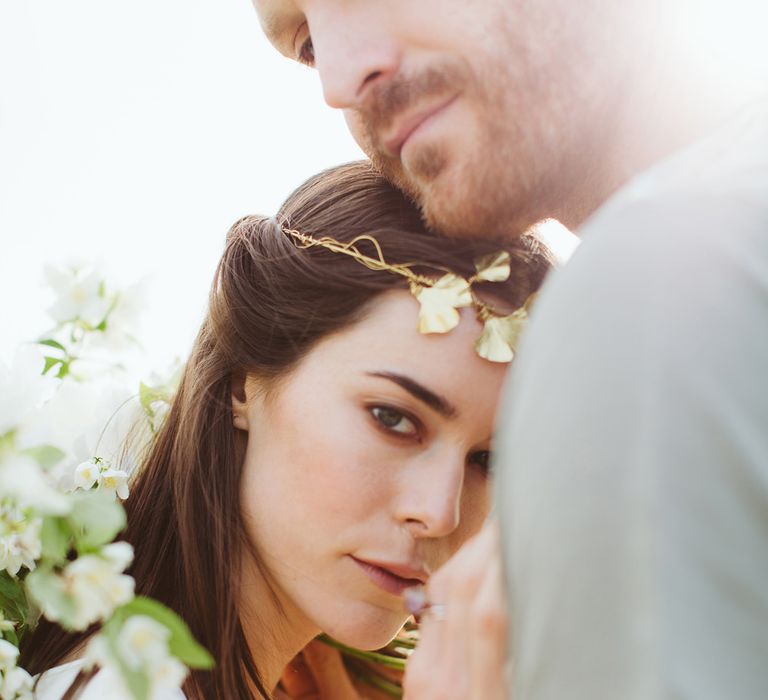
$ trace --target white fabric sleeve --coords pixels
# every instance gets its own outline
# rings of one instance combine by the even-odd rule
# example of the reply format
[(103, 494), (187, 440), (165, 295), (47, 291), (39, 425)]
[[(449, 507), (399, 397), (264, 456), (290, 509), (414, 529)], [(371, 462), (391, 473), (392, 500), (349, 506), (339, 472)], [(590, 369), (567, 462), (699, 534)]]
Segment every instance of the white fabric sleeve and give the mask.
[[(42, 674), (35, 689), (35, 700), (61, 700), (82, 668), (82, 660), (75, 660), (50, 669)], [(76, 698), (80, 700), (132, 700), (132, 696), (124, 690), (122, 683), (116, 677), (110, 669), (99, 671), (87, 684)], [(158, 689), (153, 695), (152, 700), (185, 700), (185, 694), (180, 689)]]

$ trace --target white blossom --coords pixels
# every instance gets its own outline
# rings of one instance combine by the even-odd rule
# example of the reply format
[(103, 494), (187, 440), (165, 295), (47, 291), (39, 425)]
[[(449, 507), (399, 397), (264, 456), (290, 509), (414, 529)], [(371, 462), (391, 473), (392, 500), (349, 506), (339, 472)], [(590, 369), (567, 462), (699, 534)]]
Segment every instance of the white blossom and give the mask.
[(15, 628), (15, 624), (11, 621), (6, 619), (0, 611), (0, 632), (3, 632), (12, 630)]
[(147, 305), (148, 292), (146, 280), (142, 280), (134, 284), (126, 287), (114, 294), (114, 306), (107, 319), (106, 327), (103, 332), (95, 333), (90, 336), (92, 349), (101, 349), (114, 353), (118, 352), (125, 356), (129, 350), (141, 349), (137, 339), (140, 315)]
[(14, 667), (19, 654), (19, 650), (16, 646), (4, 639), (0, 639), (0, 669), (4, 671)]
[(96, 634), (88, 642), (83, 659), (83, 669), (89, 671), (97, 667), (99, 669), (98, 676), (102, 686), (110, 689), (110, 700), (133, 700), (133, 696), (125, 686), (118, 662), (112, 654), (107, 641), (102, 634)]
[(32, 507), (41, 513), (62, 515), (70, 511), (70, 503), (66, 496), (55, 489), (50, 480), (37, 463), (32, 458), (22, 454), (14, 453), (8, 453), (0, 456), (0, 496), (15, 499), (20, 505)]
[(96, 458), (81, 463), (75, 468), (73, 480), (74, 488), (89, 490), (95, 485), (109, 493), (116, 494), (120, 499), (124, 500), (129, 496), (128, 473), (123, 470), (114, 468), (101, 459)]
[(123, 500), (127, 499), (129, 494), (129, 488), (127, 484), (128, 475), (125, 471), (113, 468), (109, 468), (101, 472), (99, 482), (100, 488), (108, 492), (116, 493), (119, 498)]
[(111, 565), (115, 573), (121, 573), (132, 563), (134, 556), (134, 551), (132, 546), (128, 542), (120, 541), (103, 546), (101, 550), (101, 556), (105, 558)]
[(138, 669), (144, 666), (148, 666), (168, 655), (168, 640), (170, 633), (166, 627), (146, 615), (134, 615), (125, 622), (117, 638), (116, 646), (121, 657), (130, 668)]
[(27, 671), (17, 666), (5, 672), (0, 683), (0, 700), (34, 700), (33, 685), (34, 687), (34, 680)]
[(177, 659), (167, 654), (166, 656), (151, 666), (150, 669), (153, 691), (150, 697), (154, 698), (168, 690), (181, 687), (188, 674), (188, 670), (186, 666)]
[[(116, 608), (133, 600), (135, 583), (133, 577), (120, 573), (122, 565), (128, 565), (132, 556), (128, 556), (126, 548), (109, 546), (105, 556), (95, 554), (83, 555), (67, 565), (60, 574), (55, 575), (51, 584), (58, 588), (60, 595), (41, 601), (43, 612), (48, 619), (55, 622), (62, 621), (75, 630), (83, 630), (95, 622), (108, 618)], [(60, 607), (58, 602), (62, 597), (74, 606), (74, 611)]]
[[(188, 673), (186, 666), (177, 659), (170, 655), (168, 644), (170, 633), (167, 628), (150, 617), (142, 615), (133, 615), (125, 622), (117, 637), (115, 647), (120, 660), (134, 671), (144, 673), (149, 681), (149, 699), (154, 700), (166, 697), (168, 690), (177, 689), (182, 685)], [(84, 658), (84, 668), (88, 670), (96, 667), (100, 668), (99, 674), (109, 675), (109, 688), (116, 688), (113, 700), (130, 700), (130, 696), (125, 688), (120, 671), (120, 666), (105, 638), (99, 633), (88, 642)]]
[(35, 568), (36, 560), (40, 558), (42, 546), (40, 538), (42, 526), (42, 519), (37, 517), (31, 517), (27, 515), (17, 507), (7, 505), (0, 507), (0, 570), (5, 570), (14, 577), (24, 565), (29, 571)]
[(74, 479), (74, 486), (84, 490), (88, 490), (94, 486), (99, 479), (101, 472), (100, 466), (92, 459), (81, 463), (75, 468)]
[(88, 641), (83, 658), (83, 666), (84, 670), (88, 671), (98, 666), (103, 668), (113, 661), (106, 639), (100, 634), (96, 634)]
[(110, 308), (111, 301), (104, 292), (104, 283), (97, 271), (84, 267), (75, 267), (65, 270), (48, 265), (44, 269), (46, 280), (56, 295), (56, 301), (47, 311), (58, 324), (80, 319), (92, 327), (98, 326), (105, 318)]
[(9, 367), (0, 360), (0, 432), (0, 436), (15, 428), (26, 428), (35, 411), (52, 392), (56, 383), (52, 378), (41, 376), (44, 365), (43, 355), (38, 347), (33, 345), (26, 345), (18, 348)]
[(150, 406), (152, 413), (150, 420), (153, 432), (159, 431), (170, 410), (170, 404), (165, 401), (155, 401), (150, 404)]
[(58, 446), (70, 456), (72, 466), (89, 460), (96, 456), (111, 461), (118, 456), (121, 446), (136, 417), (129, 406), (133, 392), (121, 383), (108, 379), (94, 379), (83, 383), (68, 379), (61, 382), (60, 387), (42, 409), (39, 419), (46, 427), (47, 433), (41, 442)]
[(67, 566), (62, 575), (65, 589), (74, 600), (76, 613), (73, 625), (76, 629), (80, 630), (101, 619), (105, 619), (118, 607), (130, 601), (133, 597), (135, 583), (132, 577), (115, 572), (113, 562), (98, 555), (85, 555), (78, 558)]

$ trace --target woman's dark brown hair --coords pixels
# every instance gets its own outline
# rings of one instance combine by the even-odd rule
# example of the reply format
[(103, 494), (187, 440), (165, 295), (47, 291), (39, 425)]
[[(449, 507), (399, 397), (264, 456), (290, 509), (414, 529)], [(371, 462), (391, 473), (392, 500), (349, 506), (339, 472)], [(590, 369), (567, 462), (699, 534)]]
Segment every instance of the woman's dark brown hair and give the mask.
[[(234, 429), (231, 402), (232, 378), (253, 372), (268, 382), (285, 376), (323, 338), (364, 318), (369, 303), (381, 292), (408, 285), (401, 276), (370, 269), (347, 257), (322, 248), (298, 249), (283, 228), (348, 241), (364, 232), (377, 238), (389, 263), (424, 261), (470, 276), (475, 257), (499, 250), (499, 243), (444, 238), (425, 229), (417, 209), (364, 161), (333, 168), (310, 179), (289, 197), (274, 219), (249, 215), (232, 226), (212, 285), (208, 312), (198, 335), (170, 411), (134, 479), (126, 507), (129, 522), (124, 536), (136, 549), (132, 570), (138, 593), (154, 597), (185, 618), (196, 638), (212, 652), (217, 664), (212, 671), (192, 671), (183, 689), (191, 700), (248, 700), (257, 691), (270, 698), (248, 646), (239, 616), (241, 554), (249, 545), (239, 506), (245, 437)], [(493, 293), (516, 309), (538, 288), (552, 264), (548, 250), (532, 235), (525, 235), (505, 246), (512, 255), (512, 273), (509, 282), (493, 284)], [(23, 645), (21, 663), (33, 674), (51, 668), (73, 653), (89, 634), (72, 635), (43, 620)]]

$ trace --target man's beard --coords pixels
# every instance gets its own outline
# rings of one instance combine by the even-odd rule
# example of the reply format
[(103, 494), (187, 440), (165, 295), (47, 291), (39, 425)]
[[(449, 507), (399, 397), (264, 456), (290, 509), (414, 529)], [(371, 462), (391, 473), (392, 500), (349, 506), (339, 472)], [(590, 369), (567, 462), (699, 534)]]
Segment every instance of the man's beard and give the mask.
[[(448, 236), (480, 236), (488, 238), (502, 238), (521, 233), (542, 217), (535, 207), (530, 172), (515, 166), (521, 149), (530, 150), (515, 130), (513, 110), (503, 78), (497, 77), (494, 83), (476, 76), (465, 63), (452, 63), (430, 68), (415, 76), (399, 75), (373, 89), (365, 107), (355, 115), (364, 134), (364, 148), (376, 168), (418, 204), (428, 225)], [(399, 157), (388, 155), (380, 141), (398, 117), (428, 102), (436, 102), (454, 95), (473, 108), (473, 123), (466, 125), (477, 130), (473, 141), (464, 143), (463, 151), (447, 140), (421, 145), (410, 157), (406, 171)]]
[(400, 115), (433, 98), (447, 97), (469, 83), (467, 70), (457, 65), (444, 65), (437, 68), (429, 68), (414, 77), (399, 75), (383, 85), (374, 88), (364, 110), (357, 115), (364, 132), (365, 149), (375, 166), (389, 179), (419, 203), (422, 192), (419, 182), (429, 182), (438, 177), (446, 163), (446, 155), (440, 147), (431, 145), (421, 149), (412, 162), (407, 173), (398, 157), (393, 157), (386, 152), (380, 138), (389, 130)]

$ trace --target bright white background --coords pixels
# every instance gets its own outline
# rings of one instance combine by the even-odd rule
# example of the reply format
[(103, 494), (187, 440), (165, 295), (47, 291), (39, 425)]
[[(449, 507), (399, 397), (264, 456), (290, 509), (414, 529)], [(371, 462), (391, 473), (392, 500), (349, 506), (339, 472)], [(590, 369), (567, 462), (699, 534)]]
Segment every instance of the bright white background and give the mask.
[(348, 135), (341, 114), (325, 107), (316, 74), (281, 57), (265, 42), (250, 0), (0, 0), (0, 359), (7, 360), (14, 346), (43, 332), (51, 324), (44, 312), (53, 297), (42, 285), (44, 262), (101, 261), (115, 282), (129, 283), (149, 275), (149, 296), (140, 338), (159, 369), (175, 355), (185, 356), (202, 317), (210, 280), (228, 228), (240, 215), (272, 212), (292, 189), (317, 170), (363, 156)]
[[(162, 367), (175, 356), (185, 356), (201, 319), (212, 273), (230, 223), (247, 213), (271, 213), (292, 189), (317, 170), (363, 156), (347, 133), (341, 115), (324, 106), (316, 74), (283, 58), (266, 43), (249, 0), (0, 0), (0, 360), (7, 360), (17, 343), (35, 338), (50, 325), (44, 311), (53, 298), (42, 286), (43, 264), (77, 260), (100, 262), (113, 282), (127, 285), (149, 275), (148, 304), (140, 336), (154, 367)], [(765, 0), (681, 0), (680, 35), (697, 45), (704, 60), (735, 79), (757, 70), (765, 83), (766, 47), (764, 35), (768, 12)]]

